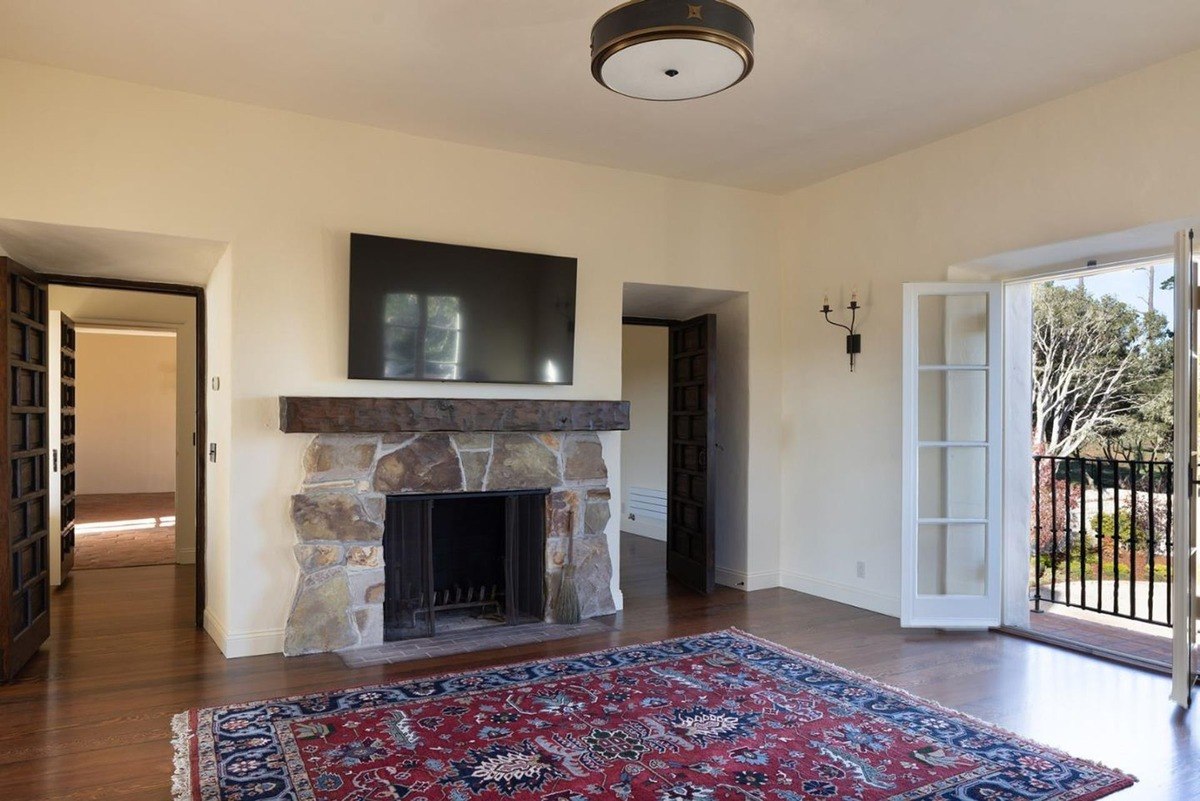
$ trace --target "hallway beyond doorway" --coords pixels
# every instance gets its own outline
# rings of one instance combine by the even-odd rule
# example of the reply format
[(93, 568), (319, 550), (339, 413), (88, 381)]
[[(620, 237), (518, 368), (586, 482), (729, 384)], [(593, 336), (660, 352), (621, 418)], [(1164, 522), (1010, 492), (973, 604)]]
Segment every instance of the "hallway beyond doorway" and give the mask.
[(174, 564), (176, 560), (175, 545), (175, 497), (173, 493), (81, 494), (76, 501), (76, 553), (74, 569), (92, 569)]

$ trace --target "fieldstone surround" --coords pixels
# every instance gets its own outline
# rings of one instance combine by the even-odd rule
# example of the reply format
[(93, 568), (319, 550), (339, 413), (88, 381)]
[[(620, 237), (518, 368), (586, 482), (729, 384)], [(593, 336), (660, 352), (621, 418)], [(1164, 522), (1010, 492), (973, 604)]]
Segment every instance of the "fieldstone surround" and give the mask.
[(550, 611), (571, 539), (583, 618), (614, 612), (611, 590), (612, 567), (605, 530), (610, 517), (608, 475), (599, 438), (595, 433), (495, 433), (451, 433), (320, 434), (313, 439), (304, 456), (305, 475), (301, 492), (291, 498), (291, 516), (299, 539), (294, 551), (301, 573), (286, 627), (284, 653), (294, 655), (382, 645), (383, 637), (384, 561), (383, 543), (386, 496), (407, 493), (445, 493), (549, 488), (546, 523), (546, 609)]

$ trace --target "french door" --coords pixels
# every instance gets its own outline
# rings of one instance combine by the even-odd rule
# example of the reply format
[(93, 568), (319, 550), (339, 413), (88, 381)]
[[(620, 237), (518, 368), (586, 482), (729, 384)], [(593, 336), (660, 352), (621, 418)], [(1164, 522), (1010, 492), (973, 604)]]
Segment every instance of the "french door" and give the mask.
[(1196, 510), (1195, 506), (1197, 438), (1197, 337), (1196, 327), (1197, 275), (1193, 250), (1193, 233), (1189, 230), (1176, 233), (1174, 274), (1175, 278), (1175, 331), (1174, 420), (1175, 438), (1173, 459), (1175, 464), (1174, 477), (1175, 532), (1172, 558), (1174, 569), (1172, 592), (1173, 619), (1172, 670), (1172, 701), (1187, 709), (1195, 677), (1192, 655), (1195, 642), (1195, 604)]
[(1001, 285), (954, 282), (904, 285), (903, 380), (902, 567), (901, 623), (905, 627), (984, 628), (1000, 624), (1002, 539), (1000, 522), (1002, 453), (1001, 398)]

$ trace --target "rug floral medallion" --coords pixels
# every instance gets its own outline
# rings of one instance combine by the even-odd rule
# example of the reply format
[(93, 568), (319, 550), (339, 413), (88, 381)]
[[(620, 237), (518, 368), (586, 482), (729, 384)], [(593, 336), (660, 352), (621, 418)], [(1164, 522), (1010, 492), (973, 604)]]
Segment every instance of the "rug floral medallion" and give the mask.
[(637, 799), (660, 801), (857, 801), (925, 799), (1055, 801), (1097, 799), (1133, 784), (1133, 778), (1039, 745), (867, 679), (731, 629), (652, 644), (401, 683), (187, 712), (176, 718), (176, 798), (191, 801), (419, 801)]

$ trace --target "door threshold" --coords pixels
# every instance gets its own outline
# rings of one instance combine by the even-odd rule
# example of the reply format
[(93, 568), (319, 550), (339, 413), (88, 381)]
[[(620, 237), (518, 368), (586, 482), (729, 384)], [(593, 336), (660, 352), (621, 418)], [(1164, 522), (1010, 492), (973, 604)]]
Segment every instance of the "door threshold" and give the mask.
[(993, 629), (1001, 633), (1081, 653), (1108, 661), (1168, 676), (1171, 676), (1171, 666), (1168, 664), (1085, 643), (1065, 637), (1051, 635), (1011, 626), (1000, 626)]

